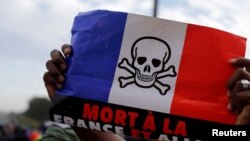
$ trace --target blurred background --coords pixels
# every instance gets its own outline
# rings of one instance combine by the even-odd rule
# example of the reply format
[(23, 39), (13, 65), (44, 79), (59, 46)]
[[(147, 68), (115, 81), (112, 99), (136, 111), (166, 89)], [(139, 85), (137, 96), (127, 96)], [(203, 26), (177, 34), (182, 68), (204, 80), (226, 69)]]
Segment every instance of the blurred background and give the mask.
[[(60, 49), (61, 45), (65, 43), (70, 43), (71, 35), (71, 28), (74, 18), (78, 13), (92, 10), (101, 9), (120, 11), (137, 14), (184, 22), (212, 27), (223, 30), (248, 38), (250, 37), (250, 1), (248, 0), (163, 0), (98, 0), (5, 0), (0, 0), (0, 93), (0, 141), (2, 137), (13, 139), (18, 136), (40, 136), (32, 133), (41, 133), (44, 128), (44, 123), (49, 120), (48, 111), (50, 102), (43, 82), (43, 75), (46, 71), (45, 62), (50, 59), (49, 53), (53, 49)], [(248, 50), (248, 56), (250, 56), (250, 50)]]

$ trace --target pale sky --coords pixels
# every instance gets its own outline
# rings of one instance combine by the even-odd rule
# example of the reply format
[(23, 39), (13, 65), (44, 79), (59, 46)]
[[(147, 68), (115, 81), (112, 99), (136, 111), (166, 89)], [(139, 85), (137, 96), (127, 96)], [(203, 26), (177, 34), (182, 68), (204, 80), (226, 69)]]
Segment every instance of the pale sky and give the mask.
[[(60, 49), (61, 45), (65, 43), (70, 43), (71, 34), (70, 32), (74, 17), (80, 12), (101, 9), (125, 12), (151, 16), (152, 10), (153, 0), (95, 0), (93, 3), (93, 0), (0, 0), (0, 61), (0, 112), (22, 112), (27, 108), (29, 100), (35, 96), (47, 96), (42, 77), (46, 70), (45, 63), (49, 59), (49, 54), (52, 49)], [(159, 18), (167, 19), (207, 26), (223, 30), (248, 38), (250, 38), (250, 1), (248, 0), (163, 0), (159, 0)], [(247, 52), (250, 54), (250, 50)]]

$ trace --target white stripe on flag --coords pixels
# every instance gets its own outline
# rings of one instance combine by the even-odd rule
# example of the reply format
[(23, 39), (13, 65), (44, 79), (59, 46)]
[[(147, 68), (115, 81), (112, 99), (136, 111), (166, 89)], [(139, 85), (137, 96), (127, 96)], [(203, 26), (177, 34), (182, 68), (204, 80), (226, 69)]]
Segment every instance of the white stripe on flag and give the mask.
[[(159, 87), (159, 82), (157, 86), (156, 82), (151, 87), (145, 88), (139, 86), (135, 84), (135, 76), (131, 74), (128, 70), (135, 69), (133, 62), (132, 56), (131, 52), (133, 43), (139, 38), (146, 36), (149, 36), (159, 38), (167, 42), (171, 49), (171, 56), (169, 60), (165, 65), (165, 69), (172, 65), (174, 66), (178, 76), (178, 71), (183, 47), (185, 39), (187, 24), (171, 21), (160, 19), (153, 18), (145, 16), (141, 16), (132, 14), (128, 14), (127, 21), (123, 38), (122, 46), (118, 62), (119, 64), (125, 57), (131, 66), (124, 69), (117, 67), (116, 70), (115, 75), (109, 97), (109, 103), (151, 110), (160, 112), (169, 113), (174, 92), (176, 80), (177, 76), (173, 77), (165, 77), (161, 79), (157, 80), (166, 85), (169, 85), (171, 88), (166, 95), (161, 95), (159, 90), (155, 87)], [(129, 77), (133, 77), (127, 80), (128, 85), (121, 89), (118, 79), (121, 77), (127, 78)], [(143, 70), (154, 72), (154, 67), (151, 60), (149, 60), (147, 68), (145, 65), (141, 67), (142, 72)], [(152, 47), (152, 55), (158, 55), (158, 47)], [(140, 52), (140, 54), (145, 54), (144, 58), (145, 57), (148, 59), (152, 58), (148, 52), (146, 53)], [(159, 52), (159, 57), (163, 50)], [(150, 46), (151, 43), (145, 44)]]

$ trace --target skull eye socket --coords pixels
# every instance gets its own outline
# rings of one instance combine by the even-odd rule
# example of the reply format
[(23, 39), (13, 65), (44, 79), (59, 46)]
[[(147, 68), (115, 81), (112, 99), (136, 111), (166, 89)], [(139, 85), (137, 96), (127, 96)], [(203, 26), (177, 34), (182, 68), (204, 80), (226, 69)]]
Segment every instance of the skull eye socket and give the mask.
[(159, 67), (161, 63), (161, 61), (157, 59), (152, 59), (152, 63), (154, 67)]
[(147, 59), (145, 58), (147, 57), (138, 57), (137, 60), (138, 64), (141, 65), (145, 63)]

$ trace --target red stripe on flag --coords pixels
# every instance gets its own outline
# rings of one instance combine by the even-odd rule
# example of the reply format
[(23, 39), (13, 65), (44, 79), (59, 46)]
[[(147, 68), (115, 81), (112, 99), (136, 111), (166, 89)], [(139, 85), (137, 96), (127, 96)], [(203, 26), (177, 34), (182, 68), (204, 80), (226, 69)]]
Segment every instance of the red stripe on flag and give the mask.
[(230, 33), (218, 30), (211, 28), (194, 25), (189, 24), (187, 28), (186, 36), (180, 64), (179, 71), (177, 75), (177, 79), (173, 101), (171, 107), (171, 114), (173, 114), (216, 122), (233, 124), (236, 120), (236, 116), (231, 113), (226, 108), (228, 101), (226, 86), (227, 82), (235, 69), (227, 62), (232, 58), (236, 58), (240, 56), (244, 56), (245, 52), (246, 44), (246, 39)]

